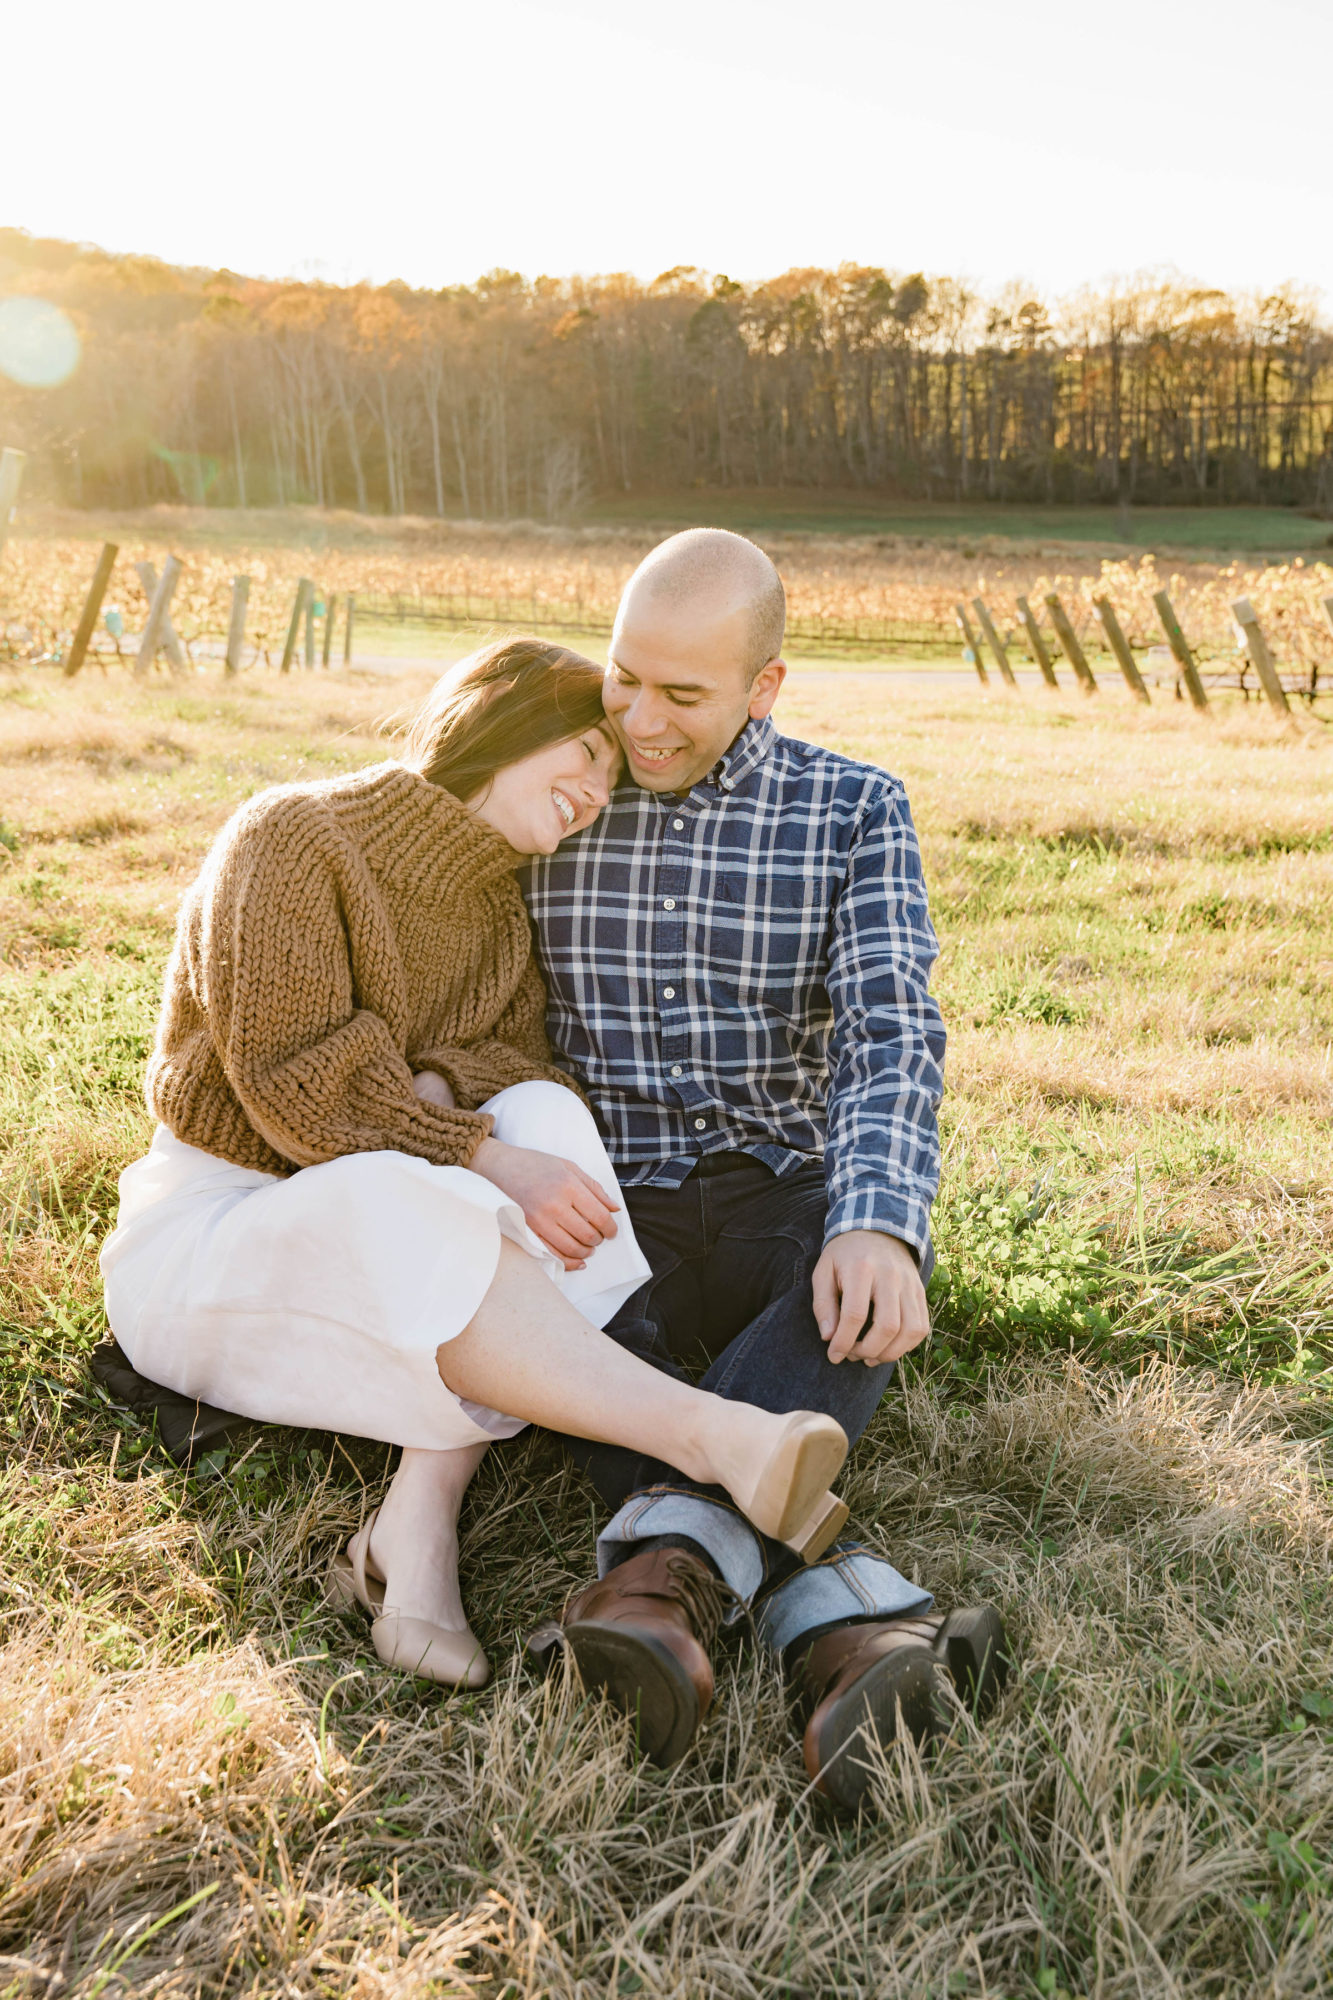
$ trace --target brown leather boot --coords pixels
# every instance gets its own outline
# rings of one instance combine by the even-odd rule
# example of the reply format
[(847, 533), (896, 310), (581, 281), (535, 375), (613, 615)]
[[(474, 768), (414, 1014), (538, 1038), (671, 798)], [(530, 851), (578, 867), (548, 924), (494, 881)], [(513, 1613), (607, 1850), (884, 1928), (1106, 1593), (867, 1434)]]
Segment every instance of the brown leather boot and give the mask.
[(817, 1637), (803, 1653), (793, 1647), (787, 1668), (797, 1696), (798, 1713), (807, 1717), (803, 1744), (806, 1768), (817, 1789), (846, 1811), (858, 1808), (873, 1778), (870, 1763), (858, 1749), (872, 1730), (885, 1746), (897, 1735), (899, 1715), (907, 1732), (920, 1744), (948, 1725), (950, 1706), (943, 1685), (950, 1681), (959, 1698), (979, 1716), (992, 1709), (1008, 1674), (1007, 1642), (998, 1610), (986, 1605), (939, 1615), (911, 1616), (840, 1626)]
[(577, 1592), (566, 1604), (559, 1623), (541, 1627), (528, 1639), (528, 1649), (547, 1662), (557, 1646), (571, 1653), (586, 1688), (604, 1690), (612, 1701), (636, 1719), (639, 1748), (653, 1763), (666, 1768), (684, 1756), (711, 1704), (715, 1684), (709, 1653), (726, 1606), (728, 1591), (705, 1562), (682, 1548), (648, 1549)]

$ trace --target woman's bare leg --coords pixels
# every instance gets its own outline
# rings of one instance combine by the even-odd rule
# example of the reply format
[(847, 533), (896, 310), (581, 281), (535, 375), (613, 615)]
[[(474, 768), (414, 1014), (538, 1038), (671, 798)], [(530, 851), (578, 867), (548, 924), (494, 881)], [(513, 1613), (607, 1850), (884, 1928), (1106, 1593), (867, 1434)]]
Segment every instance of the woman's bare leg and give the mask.
[(457, 1521), (464, 1492), (488, 1446), (483, 1442), (457, 1449), (437, 1451), (404, 1447), (400, 1464), (375, 1520), (370, 1550), (372, 1564), (385, 1580), (385, 1608), (462, 1633), (468, 1625), (459, 1590)]
[(651, 1367), (584, 1319), (563, 1297), (532, 1258), (507, 1241), (502, 1244), (497, 1274), (477, 1314), (463, 1331), (436, 1350), (440, 1378), (455, 1394), (561, 1433), (621, 1445), (672, 1464), (688, 1477), (734, 1490), (749, 1483), (788, 1419), (697, 1389)]

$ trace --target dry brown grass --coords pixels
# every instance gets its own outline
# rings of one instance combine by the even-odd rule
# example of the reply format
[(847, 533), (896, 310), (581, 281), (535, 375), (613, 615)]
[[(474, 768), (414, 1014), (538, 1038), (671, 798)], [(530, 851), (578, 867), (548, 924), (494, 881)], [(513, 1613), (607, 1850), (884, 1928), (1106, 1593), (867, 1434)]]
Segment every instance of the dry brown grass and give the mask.
[[(831, 1822), (803, 1785), (772, 1671), (747, 1650), (723, 1667), (718, 1710), (686, 1764), (666, 1777), (633, 1764), (622, 1725), (568, 1682), (537, 1685), (505, 1642), (556, 1578), (519, 1573), (504, 1609), (479, 1593), (502, 1663), (498, 1686), (480, 1700), (417, 1701), (310, 1601), (314, 1572), (348, 1524), (347, 1499), (321, 1480), (288, 1494), (282, 1531), (226, 1495), (189, 1496), (186, 1529), (170, 1474), (122, 1480), (81, 1467), (82, 1511), (11, 1492), (10, 1517), (38, 1521), (69, 1602), (25, 1605), (3, 1655), (8, 1748), (0, 1788), (10, 1991), (85, 1994), (112, 1991), (385, 1994), (886, 1994), (1031, 1992), (1042, 1961), (1069, 1968), (1088, 1995), (1313, 1992), (1333, 1973), (1321, 1864), (1284, 1882), (1274, 1862), (1292, 1825), (1321, 1858), (1333, 1833), (1333, 1750), (1320, 1728), (1292, 1729), (1303, 1696), (1324, 1686), (1331, 1511), (1302, 1405), (1288, 1393), (1206, 1385), (1163, 1367), (1119, 1384), (1069, 1365), (999, 1373), (969, 1406), (920, 1383), (888, 1408), (850, 1489), (857, 1512), (948, 1597), (1001, 1598), (1023, 1652), (1019, 1678), (997, 1721), (982, 1733), (960, 1714), (949, 1742), (927, 1765), (901, 1747), (877, 1758), (874, 1808), (854, 1830)], [(473, 1575), (513, 1570), (512, 1513), (558, 1515), (566, 1482), (540, 1447), (521, 1446), (485, 1476), (467, 1547)], [(226, 1566), (241, 1551), (247, 1603), (219, 1617), (216, 1592), (188, 1575)], [(141, 1600), (108, 1624), (105, 1598), (128, 1575), (140, 1579)], [(300, 1631), (273, 1625), (276, 1604), (301, 1615)]]
[(493, 1451), (468, 1500), (463, 1556), (470, 1610), (499, 1671), (483, 1695), (442, 1696), (391, 1677), (320, 1595), (327, 1559), (381, 1490), (387, 1455), (357, 1442), (269, 1432), (187, 1481), (90, 1389), (83, 1356), (102, 1325), (94, 1264), (120, 1165), (145, 1143), (139, 1079), (176, 902), (223, 814), (256, 784), (365, 763), (384, 752), (379, 720), (421, 686), (350, 678), (59, 685), (32, 673), (5, 683), (0, 708), (0, 1117), (6, 1266), (0, 1300), (0, 1413), (11, 1449), (1, 1480), (0, 1995), (539, 2000), (1001, 1996), (1273, 2000), (1333, 1990), (1333, 1512), (1328, 1477), (1333, 1181), (1329, 1065), (1333, 908), (1327, 740), (1229, 710), (1204, 729), (1173, 710), (938, 696), (874, 674), (796, 677), (786, 726), (885, 762), (909, 779), (944, 946), (939, 983), (953, 1034), (938, 1340), (855, 1454), (847, 1487), (859, 1525), (950, 1602), (998, 1600), (1020, 1647), (1016, 1682), (984, 1732), (962, 1714), (937, 1756), (878, 1750), (873, 1802), (859, 1823), (837, 1823), (809, 1791), (773, 1669), (743, 1643), (723, 1655), (716, 1711), (684, 1764), (664, 1775), (634, 1761), (624, 1724), (565, 1680), (536, 1681), (518, 1640), (588, 1568), (595, 1503), (542, 1440)]

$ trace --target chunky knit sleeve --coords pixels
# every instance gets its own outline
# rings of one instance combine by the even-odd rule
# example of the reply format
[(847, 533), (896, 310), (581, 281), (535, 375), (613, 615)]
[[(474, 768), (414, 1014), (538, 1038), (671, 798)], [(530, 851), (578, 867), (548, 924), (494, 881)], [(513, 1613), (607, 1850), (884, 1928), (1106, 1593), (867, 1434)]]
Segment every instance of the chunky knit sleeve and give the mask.
[(440, 1164), (466, 1165), (493, 1122), (468, 1110), (440, 1110), (415, 1098), (409, 1064), (384, 1019), (357, 1004), (345, 925), (347, 889), (316, 804), (295, 796), (277, 800), (220, 848), (200, 884), (198, 976), (211, 1039), (231, 1089), (255, 1131), (282, 1157), (302, 1167), (361, 1151), (397, 1150)]
[(581, 1097), (582, 1093), (569, 1076), (554, 1065), (545, 1027), (546, 989), (534, 959), (529, 960), (513, 998), (496, 1023), (491, 1037), (466, 1046), (441, 1044), (412, 1054), (413, 1069), (434, 1071), (448, 1082), (459, 1105), (471, 1109), (510, 1085), (539, 1079), (560, 1082)]

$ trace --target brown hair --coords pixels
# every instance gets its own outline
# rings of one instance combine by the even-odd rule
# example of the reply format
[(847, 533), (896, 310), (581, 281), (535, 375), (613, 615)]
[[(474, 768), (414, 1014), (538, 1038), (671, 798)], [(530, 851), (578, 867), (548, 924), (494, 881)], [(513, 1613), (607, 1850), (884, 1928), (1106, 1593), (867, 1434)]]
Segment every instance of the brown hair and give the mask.
[(522, 637), (490, 644), (460, 661), (438, 681), (409, 727), (403, 761), (429, 781), (466, 800), (478, 794), (502, 769), (553, 743), (567, 740), (588, 727), (606, 728), (602, 699), (603, 670), (581, 655), (536, 638)]

